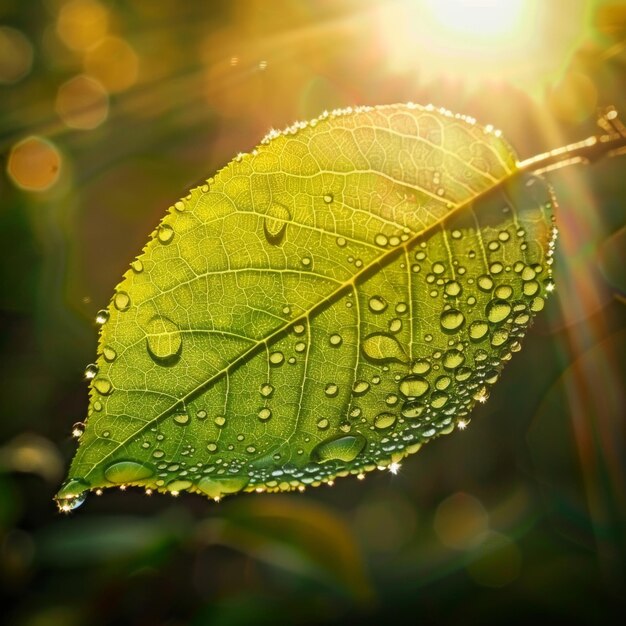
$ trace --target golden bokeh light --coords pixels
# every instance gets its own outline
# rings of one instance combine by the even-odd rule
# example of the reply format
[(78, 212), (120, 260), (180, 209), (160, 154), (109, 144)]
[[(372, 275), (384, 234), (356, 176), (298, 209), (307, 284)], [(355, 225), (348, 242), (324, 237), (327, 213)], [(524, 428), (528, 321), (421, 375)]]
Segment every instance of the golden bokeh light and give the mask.
[(104, 122), (108, 116), (109, 106), (108, 93), (98, 81), (89, 76), (79, 75), (62, 84), (58, 89), (55, 106), (56, 112), (65, 124), (71, 128), (87, 130), (96, 128)]
[(488, 529), (488, 514), (480, 501), (470, 494), (459, 492), (447, 498), (439, 504), (435, 514), (434, 523), (434, 528), (437, 535), (442, 544), (450, 548), (462, 550), (470, 549), (478, 544)]
[(19, 81), (30, 72), (32, 66), (33, 56), (33, 49), (31, 44), (27, 38), (18, 30), (4, 26), (0, 26), (0, 84), (13, 84)]
[(87, 50), (103, 38), (108, 33), (109, 18), (107, 9), (95, 0), (73, 0), (63, 5), (59, 13), (56, 26), (58, 36), (68, 48), (77, 51)]
[(114, 36), (107, 36), (87, 52), (84, 61), (85, 71), (100, 81), (109, 92), (118, 92), (128, 89), (137, 81), (139, 69), (139, 59), (131, 45), (122, 38)]
[(30, 136), (14, 145), (10, 152), (7, 167), (8, 175), (17, 186), (28, 191), (45, 191), (54, 185), (57, 181), (60, 173), (62, 160), (59, 151), (49, 140), (36, 136)]

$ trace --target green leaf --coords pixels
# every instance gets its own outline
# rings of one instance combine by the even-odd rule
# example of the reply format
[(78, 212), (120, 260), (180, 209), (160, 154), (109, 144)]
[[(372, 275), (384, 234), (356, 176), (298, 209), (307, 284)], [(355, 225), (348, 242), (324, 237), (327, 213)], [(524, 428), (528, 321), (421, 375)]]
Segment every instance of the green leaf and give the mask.
[(517, 171), (515, 154), (498, 133), (459, 115), (409, 104), (335, 112), (270, 136), (250, 155), (240, 155), (209, 181), (172, 206), (117, 288), (108, 309), (98, 314), (101, 329), (97, 362), (86, 370), (91, 380), (88, 419), (66, 483), (56, 497), (62, 510), (78, 506), (87, 490), (133, 484), (166, 492), (193, 491), (216, 499), (240, 491), (290, 490), (380, 468), (396, 469), (398, 461), (432, 438), (465, 426), (475, 401), (484, 401), (552, 287), (549, 268), (554, 240), (551, 191), (543, 181)]

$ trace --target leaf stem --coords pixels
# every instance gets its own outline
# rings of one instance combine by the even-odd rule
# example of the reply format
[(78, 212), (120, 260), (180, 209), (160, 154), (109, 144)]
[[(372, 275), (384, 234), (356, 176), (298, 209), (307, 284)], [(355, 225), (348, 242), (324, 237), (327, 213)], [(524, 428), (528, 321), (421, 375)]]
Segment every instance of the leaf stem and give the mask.
[(626, 153), (626, 135), (619, 133), (592, 136), (582, 141), (570, 144), (530, 158), (517, 163), (520, 171), (539, 174), (577, 163), (591, 163), (605, 157), (611, 157)]

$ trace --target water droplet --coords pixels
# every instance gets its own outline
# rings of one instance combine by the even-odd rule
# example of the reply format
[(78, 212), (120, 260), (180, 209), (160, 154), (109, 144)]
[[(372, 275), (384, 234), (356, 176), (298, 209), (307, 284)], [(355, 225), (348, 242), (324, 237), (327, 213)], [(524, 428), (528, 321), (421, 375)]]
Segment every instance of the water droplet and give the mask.
[(532, 267), (528, 266), (527, 266), (522, 269), (521, 276), (522, 280), (527, 281), (535, 279), (536, 275), (535, 271)]
[(554, 281), (550, 278), (544, 282), (546, 292), (550, 293), (554, 291), (556, 287), (556, 285)]
[(494, 331), (491, 337), (491, 342), (490, 342), (493, 347), (498, 347), (504, 344), (508, 340), (509, 334), (507, 330), (502, 328)]
[(175, 414), (173, 417), (174, 422), (175, 422), (180, 425), (184, 425), (188, 423), (189, 421), (189, 415), (185, 413), (181, 413), (179, 414)]
[(221, 416), (217, 416), (214, 418), (214, 422), (216, 426), (220, 427), (224, 426), (226, 422), (226, 418), (225, 417), (220, 415)]
[(214, 442), (209, 442), (206, 447), (209, 452), (216, 452), (217, 450), (217, 444)]
[(534, 312), (538, 312), (542, 310), (544, 307), (545, 302), (543, 298), (539, 296), (538, 296), (534, 298), (530, 304), (530, 310)]
[(459, 329), (463, 324), (465, 320), (464, 316), (459, 310), (455, 309), (449, 309), (443, 312), (440, 317), (440, 322), (443, 330), (449, 332), (453, 332)]
[(336, 241), (337, 245), (341, 248), (345, 247), (347, 244), (347, 243), (346, 239), (342, 237), (338, 237)]
[(104, 471), (105, 478), (110, 482), (117, 484), (123, 484), (136, 482), (144, 480), (153, 476), (155, 472), (154, 468), (149, 465), (135, 461), (126, 460), (124, 461), (117, 461), (109, 465)]
[(90, 380), (94, 378), (97, 374), (99, 370), (98, 366), (97, 365), (92, 363), (86, 366), (84, 374), (85, 379)]
[(328, 383), (325, 387), (325, 393), (327, 397), (336, 397), (338, 393), (338, 387), (336, 384), (332, 383)]
[(366, 444), (366, 438), (357, 433), (352, 435), (341, 435), (330, 438), (317, 445), (312, 451), (311, 455), (312, 459), (320, 462), (331, 461), (335, 461), (352, 462), (361, 452)]
[(301, 353), (305, 351), (306, 349), (306, 344), (303, 342), (299, 342), (295, 344), (294, 349), (296, 352)]
[(495, 289), (494, 294), (497, 298), (505, 300), (511, 297), (513, 293), (513, 289), (508, 285), (500, 285)]
[(329, 337), (329, 341), (330, 345), (336, 347), (340, 346), (343, 340), (340, 334), (334, 334)]
[(398, 401), (398, 396), (394, 394), (388, 394), (386, 398), (385, 399), (386, 404), (390, 406), (394, 406)]
[(324, 195), (323, 199), (326, 204), (328, 204), (332, 203), (334, 199), (334, 195), (331, 193), (327, 193), (329, 194)]
[(291, 221), (292, 217), (288, 209), (282, 205), (278, 204), (272, 204), (267, 211), (264, 221), (264, 231), (267, 242), (273, 245), (278, 245), (283, 241), (286, 230), (287, 223)]
[(438, 409), (443, 407), (448, 402), (449, 398), (448, 394), (442, 391), (436, 391), (431, 395), (430, 400), (430, 404), (433, 408)]
[(435, 384), (435, 388), (439, 390), (444, 390), (448, 388), (451, 382), (451, 381), (450, 377), (446, 376), (440, 376), (436, 379)]
[(276, 352), (272, 352), (269, 356), (269, 361), (272, 365), (277, 366), (281, 365), (284, 361), (284, 357), (283, 353), (279, 351), (274, 351)]
[(411, 368), (411, 372), (415, 374), (425, 374), (431, 369), (431, 365), (429, 361), (425, 359), (417, 359), (413, 364)]
[(182, 335), (177, 325), (167, 317), (159, 315), (152, 318), (148, 323), (146, 327), (146, 337), (148, 353), (158, 364), (166, 364), (179, 355), (182, 347)]
[(465, 359), (464, 355), (459, 350), (453, 349), (448, 351), (443, 355), (442, 362), (444, 368), (452, 370), (455, 369), (464, 363)]
[(132, 262), (131, 261), (131, 266), (132, 270), (136, 273), (140, 273), (143, 272), (144, 267), (142, 261), (138, 259), (137, 259)]
[(71, 434), (73, 438), (79, 439), (84, 433), (85, 428), (85, 424), (82, 422), (76, 422), (72, 427)]
[(536, 295), (539, 290), (539, 284), (536, 280), (531, 280), (524, 283), (523, 287), (523, 291), (524, 295), (530, 297)]
[(271, 418), (272, 414), (271, 410), (269, 408), (265, 407), (261, 409), (260, 409), (258, 413), (258, 417), (263, 421), (265, 421)]
[(495, 262), (490, 265), (489, 269), (490, 273), (496, 275), (502, 272), (504, 268), (502, 264), (498, 262)]
[(399, 387), (399, 390), (401, 394), (408, 398), (416, 398), (425, 394), (429, 388), (429, 382), (424, 378), (417, 375), (409, 375), (402, 380)]
[(388, 305), (386, 301), (382, 297), (378, 296), (374, 296), (370, 298), (368, 305), (371, 311), (375, 313), (381, 313), (385, 311)]
[(113, 389), (111, 383), (108, 379), (104, 378), (97, 378), (93, 380), (93, 387), (102, 395), (109, 395)]
[(99, 311), (98, 312), (95, 319), (95, 320), (98, 325), (102, 325), (106, 323), (108, 321), (109, 317), (109, 313), (107, 310), (103, 309)]
[(109, 346), (104, 346), (102, 350), (102, 353), (106, 361), (110, 362), (114, 361), (117, 356), (117, 354), (115, 350)]
[(468, 379), (472, 374), (472, 370), (468, 367), (459, 367), (455, 372), (454, 376), (457, 381), (462, 382)]
[(174, 229), (168, 224), (161, 224), (157, 230), (157, 237), (160, 242), (164, 244), (167, 244), (171, 242), (174, 236)]
[(364, 395), (369, 390), (370, 386), (366, 381), (361, 380), (354, 382), (353, 389), (353, 393), (359, 396)]
[(432, 266), (432, 270), (434, 274), (439, 275), (445, 272), (445, 267), (443, 263), (439, 262), (435, 262)]
[(445, 286), (444, 291), (448, 296), (455, 297), (459, 296), (462, 292), (462, 288), (460, 284), (456, 281), (453, 280), (448, 282)]
[(383, 247), (387, 246), (389, 242), (388, 243), (388, 239), (384, 234), (380, 233), (376, 235), (375, 240), (376, 245)]
[(201, 409), (202, 410), (197, 411), (196, 416), (198, 419), (203, 420), (201, 419), (206, 419), (207, 415), (207, 413), (206, 411)]
[(511, 305), (506, 301), (498, 299), (494, 299), (487, 304), (486, 309), (486, 315), (488, 320), (492, 323), (500, 323), (507, 318), (511, 311)]
[(100, 401), (96, 400), (93, 405), (94, 410), (97, 411), (101, 411), (102, 409), (102, 404)]
[(488, 324), (484, 321), (478, 320), (471, 323), (468, 329), (468, 333), (470, 337), (474, 341), (479, 341), (483, 339), (486, 335), (489, 329)]
[(265, 383), (260, 386), (260, 394), (264, 397), (270, 397), (274, 391), (274, 387), (270, 384), (269, 383)]
[(401, 410), (402, 416), (408, 419), (414, 419), (419, 417), (424, 413), (425, 407), (423, 404), (413, 401), (404, 404)]
[(306, 256), (301, 259), (301, 261), (302, 265), (306, 267), (310, 267), (312, 262), (310, 257), (306, 257)]
[(197, 482), (196, 487), (206, 495), (214, 499), (219, 500), (223, 495), (232, 494), (242, 491), (248, 484), (250, 479), (245, 476), (219, 477), (203, 477)]
[(476, 282), (479, 288), (480, 289), (485, 292), (490, 292), (493, 287), (493, 280), (488, 275), (482, 275), (477, 278)]
[(389, 321), (389, 331), (393, 333), (395, 333), (399, 332), (402, 328), (402, 322), (399, 318), (395, 318)]
[(374, 422), (374, 426), (378, 429), (385, 429), (391, 427), (395, 423), (396, 419), (396, 415), (391, 413), (386, 412), (382, 412), (375, 417)]
[(329, 420), (326, 418), (322, 418), (317, 421), (317, 426), (320, 430), (324, 430), (328, 428), (329, 424)]
[(115, 308), (121, 312), (127, 311), (130, 306), (131, 302), (130, 297), (127, 292), (123, 291), (118, 291), (114, 296), (113, 300)]
[(364, 355), (371, 360), (375, 362), (387, 362), (391, 361), (406, 362), (407, 358), (404, 349), (394, 337), (383, 333), (374, 333), (364, 339), (361, 347)]

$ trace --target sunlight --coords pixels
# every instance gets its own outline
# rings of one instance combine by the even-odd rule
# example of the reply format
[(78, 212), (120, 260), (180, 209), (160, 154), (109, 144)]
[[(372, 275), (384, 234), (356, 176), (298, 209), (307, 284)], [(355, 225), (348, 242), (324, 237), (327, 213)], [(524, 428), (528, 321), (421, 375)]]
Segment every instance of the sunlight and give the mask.
[(424, 0), (438, 26), (455, 34), (474, 38), (503, 39), (513, 36), (525, 27), (524, 18), (530, 4), (525, 0)]

